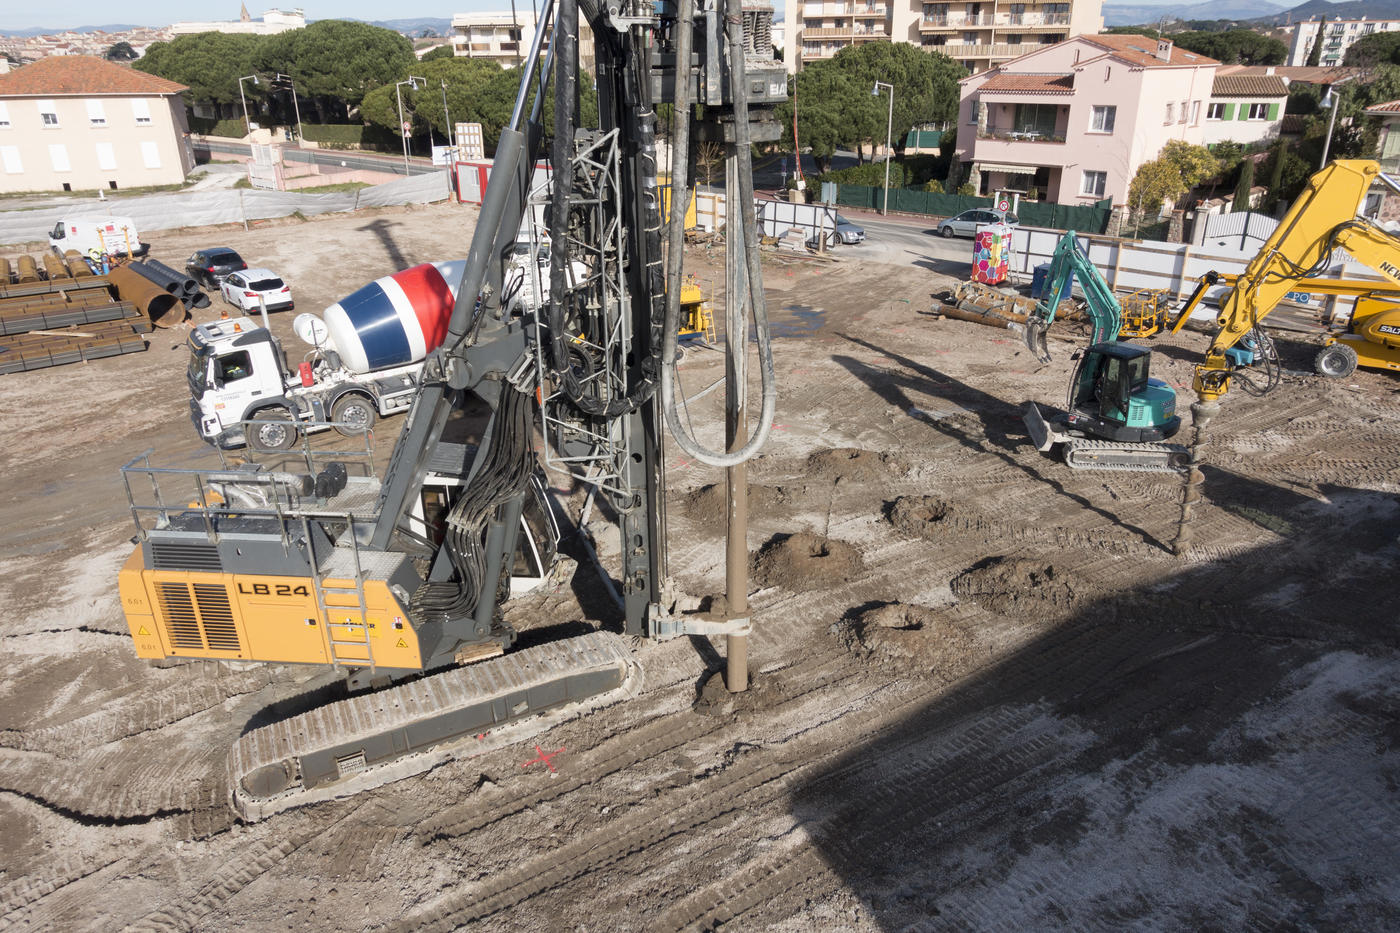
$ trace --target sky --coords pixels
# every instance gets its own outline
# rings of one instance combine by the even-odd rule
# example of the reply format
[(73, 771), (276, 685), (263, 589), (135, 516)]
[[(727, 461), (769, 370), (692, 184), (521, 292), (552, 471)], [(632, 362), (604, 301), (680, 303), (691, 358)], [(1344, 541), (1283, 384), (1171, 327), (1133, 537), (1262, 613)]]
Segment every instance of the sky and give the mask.
[[(191, 5), (187, 0), (144, 0), (139, 4), (118, 5), (106, 0), (68, 0), (51, 8), (48, 4), (13, 0), (0, 0), (0, 30), (50, 27), (57, 31), (78, 26), (126, 23), (134, 25), (163, 25), (197, 18), (201, 20), (239, 19), (240, 10), (239, 0), (219, 0)], [(301, 1), (300, 5), (308, 19), (345, 18), (372, 20), (407, 18), (450, 18), (454, 13), (509, 9), (510, 0), (415, 0), (402, 6), (390, 5), (381, 0), (336, 0), (329, 2)], [(290, 9), (299, 5), (294, 1), (281, 4), (252, 1), (247, 3), (250, 14), (256, 19), (269, 7)], [(1180, 5), (1181, 0), (1107, 0), (1111, 2), (1129, 2), (1141, 5)], [(520, 9), (532, 8), (534, 0), (515, 0)], [(1283, 6), (1294, 6), (1293, 0), (1276, 0)], [(775, 7), (782, 8), (782, 0), (776, 0)]]
[[(51, 27), (56, 30), (88, 25), (98, 26), (107, 24), (166, 25), (178, 21), (237, 20), (241, 9), (239, 0), (221, 0), (192, 4), (185, 0), (146, 0), (132, 4), (114, 4), (107, 0), (69, 0), (53, 5), (15, 0), (0, 0), (0, 30)], [(347, 18), (374, 20), (405, 18), (450, 18), (455, 13), (509, 8), (510, 0), (414, 0), (406, 4), (387, 4), (381, 0), (335, 0), (329, 3), (310, 0), (271, 3), (247, 0), (249, 14), (256, 19), (268, 8), (289, 10), (299, 6), (308, 19)], [(524, 9), (532, 7), (532, 0), (516, 0), (518, 7)]]

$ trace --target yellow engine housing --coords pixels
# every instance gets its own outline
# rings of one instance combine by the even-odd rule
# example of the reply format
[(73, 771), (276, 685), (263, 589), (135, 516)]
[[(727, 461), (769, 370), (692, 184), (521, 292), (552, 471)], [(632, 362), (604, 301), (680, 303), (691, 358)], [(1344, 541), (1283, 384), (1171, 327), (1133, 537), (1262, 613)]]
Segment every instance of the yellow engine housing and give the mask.
[(366, 579), (363, 585), (365, 609), (362, 615), (353, 579), (323, 579), (324, 617), (316, 599), (314, 581), (305, 577), (147, 569), (138, 546), (119, 573), (119, 594), (136, 652), (142, 658), (199, 658), (289, 663), (326, 664), (422, 669), (423, 661), (417, 635), (407, 613), (383, 580)]

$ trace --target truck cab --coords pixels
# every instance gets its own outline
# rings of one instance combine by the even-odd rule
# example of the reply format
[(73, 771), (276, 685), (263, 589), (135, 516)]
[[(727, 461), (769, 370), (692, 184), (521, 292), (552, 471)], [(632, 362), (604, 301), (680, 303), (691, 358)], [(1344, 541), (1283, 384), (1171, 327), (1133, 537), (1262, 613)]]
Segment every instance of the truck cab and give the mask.
[(246, 318), (235, 318), (201, 325), (193, 329), (187, 341), (191, 352), (187, 375), (191, 396), (191, 415), (196, 429), (202, 438), (224, 448), (241, 445), (245, 440), (242, 422), (251, 418), (261, 409), (286, 407), (286, 389), (284, 359), (281, 347), (268, 331)]

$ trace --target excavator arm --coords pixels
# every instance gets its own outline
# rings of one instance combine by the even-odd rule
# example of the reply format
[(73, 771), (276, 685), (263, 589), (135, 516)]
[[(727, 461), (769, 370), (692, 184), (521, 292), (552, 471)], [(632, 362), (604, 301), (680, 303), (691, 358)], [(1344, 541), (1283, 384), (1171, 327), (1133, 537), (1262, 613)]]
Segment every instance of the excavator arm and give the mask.
[[(1357, 215), (1357, 208), (1375, 180), (1384, 179), (1377, 162), (1365, 160), (1337, 160), (1315, 174), (1268, 241), (1240, 275), (1233, 279), (1233, 287), (1223, 300), (1217, 321), (1220, 329), (1195, 372), (1194, 389), (1201, 402), (1216, 402), (1229, 388), (1231, 365), (1225, 352), (1236, 345), (1268, 315), (1290, 291), (1298, 290), (1300, 282), (1316, 276), (1329, 265), (1334, 251), (1342, 249), (1400, 285), (1400, 241)], [(1199, 299), (1197, 293), (1177, 321), (1173, 330), (1179, 330)], [(1363, 287), (1374, 290), (1376, 283), (1366, 283)]]
[[(1356, 213), (1365, 195), (1377, 179), (1400, 191), (1381, 171), (1378, 163), (1367, 160), (1337, 160), (1315, 174), (1269, 239), (1238, 277), (1213, 277), (1232, 286), (1222, 302), (1217, 322), (1220, 329), (1196, 369), (1193, 387), (1198, 399), (1192, 406), (1193, 436), (1174, 551), (1181, 555), (1191, 544), (1194, 508), (1203, 496), (1202, 454), (1208, 443), (1208, 426), (1219, 410), (1219, 400), (1229, 390), (1233, 365), (1226, 354), (1270, 314), (1287, 293), (1326, 270), (1336, 250), (1344, 250), (1400, 286), (1400, 241)], [(1335, 294), (1357, 294), (1375, 289), (1375, 283), (1328, 281), (1326, 291)], [(1213, 281), (1202, 280), (1172, 329), (1179, 330)]]
[(1093, 329), (1091, 345), (1116, 341), (1122, 325), (1122, 308), (1111, 288), (1078, 244), (1076, 231), (1068, 231), (1061, 239), (1052, 255), (1051, 266), (1042, 299), (1026, 321), (1025, 336), (1027, 345), (1042, 363), (1051, 359), (1046, 340), (1048, 328), (1053, 322), (1061, 301), (1069, 295), (1072, 281), (1078, 279), (1085, 297)]

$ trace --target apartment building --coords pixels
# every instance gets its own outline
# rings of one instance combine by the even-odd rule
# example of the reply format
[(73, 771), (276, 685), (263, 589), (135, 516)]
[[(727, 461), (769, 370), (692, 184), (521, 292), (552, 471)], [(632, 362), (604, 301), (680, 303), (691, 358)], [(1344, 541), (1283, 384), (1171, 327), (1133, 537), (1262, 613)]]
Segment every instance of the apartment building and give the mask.
[(182, 98), (183, 85), (90, 56), (52, 56), (0, 76), (0, 192), (112, 189), (180, 183), (194, 166)]
[(1338, 18), (1330, 20), (1322, 17), (1293, 25), (1287, 65), (1292, 66), (1302, 66), (1306, 64), (1319, 31), (1323, 30), (1323, 44), (1318, 65), (1324, 67), (1334, 67), (1342, 64), (1347, 50), (1359, 39), (1376, 33), (1400, 30), (1400, 20), (1381, 20), (1364, 18), (1349, 20)]
[[(503, 68), (513, 67), (524, 61), (534, 40), (537, 27), (535, 15), (531, 9), (522, 8), (517, 11), (459, 13), (453, 15), (450, 37), (455, 57), (486, 58), (495, 61)], [(580, 16), (579, 29), (579, 48), (582, 69), (589, 70), (593, 67), (592, 34), (587, 22)]]
[(956, 158), (965, 164), (966, 176), (983, 194), (1003, 189), (1034, 193), (1039, 199), (1069, 205), (1087, 205), (1108, 197), (1118, 204), (1126, 202), (1128, 187), (1139, 166), (1155, 158), (1166, 143), (1176, 139), (1203, 146), (1218, 61), (1175, 47), (1170, 40), (1126, 35), (1074, 36), (962, 80)]
[(874, 41), (902, 41), (941, 52), (963, 64), (970, 72), (979, 73), (1044, 46), (1060, 42), (1072, 35), (1098, 33), (1102, 28), (1102, 0), (1073, 0), (1069, 2), (1008, 2), (1004, 0), (980, 0), (976, 2), (924, 2), (920, 0), (785, 0), (784, 58), (791, 74), (809, 62), (828, 59), (847, 46)]

